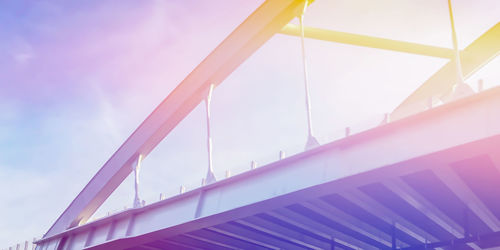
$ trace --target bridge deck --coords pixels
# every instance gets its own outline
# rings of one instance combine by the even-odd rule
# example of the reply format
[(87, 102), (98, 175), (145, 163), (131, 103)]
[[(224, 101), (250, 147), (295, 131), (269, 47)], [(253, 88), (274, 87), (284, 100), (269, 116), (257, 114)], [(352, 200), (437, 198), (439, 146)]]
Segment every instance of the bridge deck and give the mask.
[(431, 247), (443, 247), (453, 245), (453, 249), (480, 249), (500, 245), (500, 201), (497, 197), (500, 185), (500, 88), (495, 88), (460, 100), (443, 105), (398, 121), (382, 125), (375, 128), (215, 183), (138, 209), (132, 209), (84, 225), (69, 229), (39, 242), (43, 249), (244, 249), (323, 249), (332, 248), (349, 249), (420, 248), (426, 243)]

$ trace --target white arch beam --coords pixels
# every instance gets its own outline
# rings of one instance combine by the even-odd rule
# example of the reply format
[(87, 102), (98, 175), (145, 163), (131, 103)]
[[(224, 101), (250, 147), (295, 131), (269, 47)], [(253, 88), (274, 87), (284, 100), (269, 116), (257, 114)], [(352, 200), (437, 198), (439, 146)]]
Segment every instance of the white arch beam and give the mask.
[(136, 160), (139, 155), (147, 156), (165, 136), (205, 98), (206, 91), (210, 84), (219, 84), (244, 61), (264, 43), (299, 13), (304, 2), (300, 0), (267, 0), (241, 24), (190, 73), (146, 119), (119, 148), (94, 176), (52, 226), (43, 237), (49, 237), (75, 226), (87, 220), (131, 172), (130, 165)]

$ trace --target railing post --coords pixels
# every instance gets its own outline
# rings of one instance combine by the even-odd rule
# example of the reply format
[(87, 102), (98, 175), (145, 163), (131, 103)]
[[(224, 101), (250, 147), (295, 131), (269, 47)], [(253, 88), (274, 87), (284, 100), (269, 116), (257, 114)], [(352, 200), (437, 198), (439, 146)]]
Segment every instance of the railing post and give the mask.
[(256, 161), (252, 161), (251, 164), (251, 168), (252, 170), (256, 168), (257, 166), (257, 165)]
[(385, 124), (390, 123), (390, 113), (385, 113), (384, 116), (384, 122), (383, 123)]
[(279, 159), (281, 160), (285, 158), (285, 152), (282, 150), (280, 150), (279, 155)]

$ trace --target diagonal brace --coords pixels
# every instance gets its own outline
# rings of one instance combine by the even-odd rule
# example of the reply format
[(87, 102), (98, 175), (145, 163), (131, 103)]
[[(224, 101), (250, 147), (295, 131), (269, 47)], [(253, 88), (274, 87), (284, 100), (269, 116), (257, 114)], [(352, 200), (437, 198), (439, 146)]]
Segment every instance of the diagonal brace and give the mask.
[[(305, 37), (315, 39), (359, 46), (373, 48), (395, 51), (427, 56), (450, 59), (454, 58), (454, 52), (452, 49), (421, 44), (401, 41), (357, 34), (310, 27), (304, 27)], [(279, 33), (294, 36), (300, 36), (300, 26), (292, 24), (288, 24), (283, 27)]]

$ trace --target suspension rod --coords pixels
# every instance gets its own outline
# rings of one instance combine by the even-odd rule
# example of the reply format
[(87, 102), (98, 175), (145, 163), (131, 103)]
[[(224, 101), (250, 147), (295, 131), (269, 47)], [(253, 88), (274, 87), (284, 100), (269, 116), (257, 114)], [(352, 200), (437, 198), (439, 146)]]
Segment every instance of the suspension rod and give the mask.
[(42, 241), (87, 221), (100, 206), (133, 170), (130, 166), (135, 161), (135, 157), (140, 154), (145, 158), (198, 104), (206, 98), (205, 90), (212, 84), (218, 85), (242, 63), (249, 57), (287, 23), (299, 14), (303, 6), (303, 1), (287, 0), (267, 0), (259, 7), (209, 54), (159, 105), (119, 148), (88, 183), (55, 222), (43, 237)]

